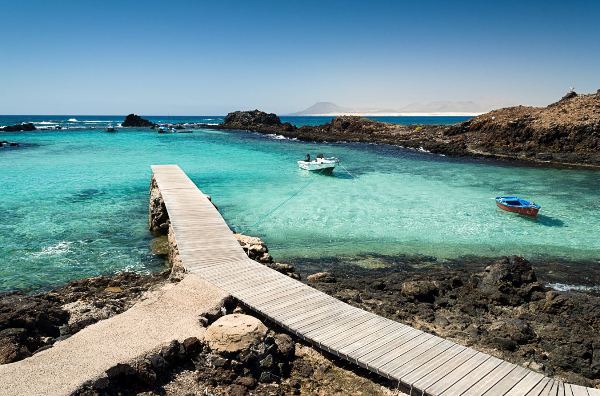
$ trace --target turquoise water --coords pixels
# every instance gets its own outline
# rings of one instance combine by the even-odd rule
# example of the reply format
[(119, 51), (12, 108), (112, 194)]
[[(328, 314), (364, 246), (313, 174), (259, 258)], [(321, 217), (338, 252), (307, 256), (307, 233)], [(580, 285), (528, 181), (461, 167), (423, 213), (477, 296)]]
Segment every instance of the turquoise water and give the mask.
[[(0, 115), (0, 126), (13, 125), (25, 122), (31, 122), (39, 129), (45, 129), (50, 130), (58, 127), (62, 129), (105, 128), (109, 125), (118, 126), (124, 119), (124, 115), (107, 115), (103, 116), (91, 115)], [(394, 117), (381, 116), (368, 118), (385, 122), (405, 125), (420, 124), (453, 124), (467, 120), (472, 117), (454, 116), (408, 116)], [(170, 116), (143, 116), (153, 122), (161, 124), (166, 123), (195, 123), (218, 124), (223, 122), (224, 116)], [(308, 125), (320, 125), (328, 122), (334, 117), (322, 116), (280, 116), (282, 122), (289, 122), (297, 126)]]
[[(41, 288), (86, 276), (123, 270), (151, 271), (160, 268), (163, 263), (149, 252), (150, 237), (146, 228), (150, 164), (178, 163), (205, 192), (211, 195), (229, 224), (238, 231), (263, 237), (277, 260), (302, 257), (351, 256), (363, 253), (393, 254), (425, 254), (449, 259), (466, 255), (494, 256), (518, 253), (530, 258), (554, 258), (597, 261), (600, 257), (600, 172), (593, 171), (510, 166), (486, 161), (466, 161), (406, 149), (375, 145), (313, 144), (242, 132), (197, 131), (191, 134), (160, 135), (148, 130), (130, 130), (112, 134), (92, 129), (83, 130), (1, 134), (0, 138), (33, 145), (20, 149), (0, 151), (0, 185), (2, 189), (0, 212), (0, 290)], [(497, 210), (493, 198), (501, 194), (517, 194), (542, 204), (540, 219), (534, 221)], [(295, 161), (309, 152), (337, 156), (346, 169), (338, 168), (331, 177), (310, 174), (298, 169)], [(275, 212), (269, 213), (284, 201), (289, 200)]]

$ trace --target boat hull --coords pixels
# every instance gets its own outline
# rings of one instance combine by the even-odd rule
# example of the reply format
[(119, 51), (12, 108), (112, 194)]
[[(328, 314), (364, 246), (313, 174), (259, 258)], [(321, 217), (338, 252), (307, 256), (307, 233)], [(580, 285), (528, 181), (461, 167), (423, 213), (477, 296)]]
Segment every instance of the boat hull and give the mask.
[(336, 163), (332, 161), (325, 163), (326, 162), (321, 163), (301, 161), (298, 161), (298, 164), (301, 169), (317, 173), (324, 174), (331, 174), (336, 167)]
[(503, 204), (497, 201), (496, 200), (496, 204), (499, 208), (509, 212), (516, 213), (520, 214), (521, 215), (532, 217), (536, 217), (538, 215), (539, 209), (540, 208), (530, 207), (517, 207), (506, 205)]

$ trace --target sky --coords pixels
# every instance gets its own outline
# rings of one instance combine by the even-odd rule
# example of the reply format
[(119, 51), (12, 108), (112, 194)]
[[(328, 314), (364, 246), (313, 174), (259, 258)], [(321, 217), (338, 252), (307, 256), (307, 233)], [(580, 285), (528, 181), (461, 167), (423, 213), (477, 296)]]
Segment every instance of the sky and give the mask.
[(595, 92), (600, 86), (600, 1), (481, 1), (244, 1), (62, 0), (58, 1), (0, 0), (0, 114), (128, 114), (182, 115), (223, 114), (233, 110), (257, 108), (282, 114), (301, 110), (321, 100), (348, 107), (397, 108), (413, 103), (425, 103), (439, 100), (504, 102), (544, 106), (560, 98), (572, 85), (579, 92)]

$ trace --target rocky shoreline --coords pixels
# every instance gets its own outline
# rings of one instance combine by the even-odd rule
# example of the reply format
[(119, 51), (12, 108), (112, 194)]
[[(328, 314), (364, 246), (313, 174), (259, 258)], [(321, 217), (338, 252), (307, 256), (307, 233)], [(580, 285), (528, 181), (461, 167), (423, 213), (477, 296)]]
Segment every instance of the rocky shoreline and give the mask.
[(520, 106), (496, 110), (455, 125), (400, 125), (376, 121), (356, 116), (340, 116), (323, 125), (298, 127), (281, 121), (275, 114), (270, 114), (257, 110), (232, 112), (226, 116), (223, 123), (218, 125), (199, 124), (202, 128), (226, 130), (247, 130), (267, 134), (277, 134), (304, 141), (327, 142), (354, 142), (388, 144), (426, 150), (434, 153), (455, 156), (489, 157), (563, 166), (600, 167), (600, 89), (596, 94), (581, 95), (571, 92), (557, 102), (545, 107), (534, 107)]
[(294, 264), (303, 276), (317, 270), (322, 271), (316, 276), (310, 275), (306, 278), (312, 286), (350, 304), (443, 337), (550, 376), (592, 387), (600, 385), (600, 295), (573, 291), (562, 292), (551, 289), (545, 281), (540, 280), (529, 262), (519, 257), (508, 257), (491, 261), (474, 259), (470, 262), (445, 265), (425, 260), (398, 258), (379, 268), (365, 268), (350, 262), (317, 261), (308, 263), (300, 259)]

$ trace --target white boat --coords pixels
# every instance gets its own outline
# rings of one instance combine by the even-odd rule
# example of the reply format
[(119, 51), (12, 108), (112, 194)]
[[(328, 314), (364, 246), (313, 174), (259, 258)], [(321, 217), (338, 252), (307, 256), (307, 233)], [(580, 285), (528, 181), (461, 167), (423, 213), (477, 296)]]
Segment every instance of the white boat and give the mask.
[(177, 133), (177, 130), (174, 128), (165, 128), (167, 127), (160, 126), (158, 129), (158, 133)]
[(337, 158), (332, 157), (328, 158), (318, 157), (314, 160), (310, 161), (297, 161), (300, 168), (306, 170), (324, 174), (328, 174), (332, 173), (334, 169), (339, 162)]

